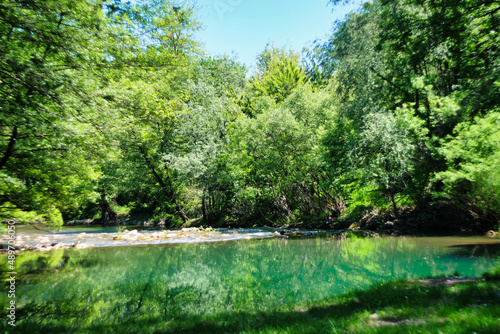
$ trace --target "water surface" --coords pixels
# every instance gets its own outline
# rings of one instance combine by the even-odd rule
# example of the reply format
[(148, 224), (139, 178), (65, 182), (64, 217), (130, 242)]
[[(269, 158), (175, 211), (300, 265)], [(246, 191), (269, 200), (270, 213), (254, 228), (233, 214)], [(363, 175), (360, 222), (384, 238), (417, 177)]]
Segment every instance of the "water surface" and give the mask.
[[(428, 276), (459, 274), (465, 276), (478, 276), (497, 265), (498, 244), (484, 238), (399, 238), (349, 239), (343, 241), (325, 238), (294, 240), (280, 238), (177, 244), (143, 245), (124, 247), (102, 247), (79, 250), (75, 249), (63, 249), (46, 252), (21, 252), (16, 259), (18, 275), (16, 296), (19, 329), (37, 328), (42, 331), (57, 328), (56, 332), (71, 331), (113, 331), (125, 324), (140, 324), (152, 332), (176, 332), (182, 330), (186, 324), (222, 322), (227, 314), (250, 314), (300, 308), (355, 289), (365, 288), (374, 283), (403, 278), (420, 278)], [(3, 308), (7, 301), (5, 294), (0, 294), (0, 304)], [(3, 269), (7, 261), (4, 254), (1, 258)]]

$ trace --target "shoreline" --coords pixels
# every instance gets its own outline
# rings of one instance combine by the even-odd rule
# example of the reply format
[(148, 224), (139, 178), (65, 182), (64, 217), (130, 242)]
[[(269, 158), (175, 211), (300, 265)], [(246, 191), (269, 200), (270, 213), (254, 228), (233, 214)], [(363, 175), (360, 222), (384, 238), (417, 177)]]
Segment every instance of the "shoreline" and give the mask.
[[(446, 235), (440, 234), (406, 234), (402, 235), (391, 233), (380, 233), (368, 230), (357, 230), (281, 228), (274, 228), (266, 226), (249, 228), (200, 228), (194, 227), (188, 228), (166, 229), (161, 226), (142, 226), (138, 230), (136, 225), (123, 226), (73, 225), (66, 225), (61, 228), (77, 229), (77, 231), (49, 231), (36, 228), (35, 233), (28, 233), (19, 232), (16, 238), (16, 244), (10, 247), (17, 253), (27, 251), (33, 251), (44, 252), (53, 250), (73, 248), (78, 249), (109, 247), (118, 247), (185, 244), (211, 242), (219, 242), (277, 238), (282, 239), (299, 239), (326, 238), (334, 240), (344, 240), (351, 238), (402, 237), (413, 238), (430, 238), (434, 237), (449, 238), (479, 238), (475, 246), (500, 245), (500, 238), (489, 235), (465, 234)], [(7, 245), (8, 235), (1, 235), (0, 254), (8, 253)], [(455, 240), (448, 246), (463, 246), (472, 245), (469, 243), (462, 243)], [(84, 231), (84, 229), (99, 228), (117, 229), (114, 231), (105, 230), (101, 231)], [(31, 225), (20, 225), (25, 228)]]

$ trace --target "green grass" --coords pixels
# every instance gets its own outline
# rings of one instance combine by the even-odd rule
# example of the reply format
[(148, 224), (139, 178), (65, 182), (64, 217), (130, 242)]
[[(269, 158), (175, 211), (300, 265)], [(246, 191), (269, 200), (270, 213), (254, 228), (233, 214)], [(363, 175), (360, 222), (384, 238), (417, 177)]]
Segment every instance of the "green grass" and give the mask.
[[(476, 333), (498, 333), (500, 328), (500, 280), (485, 280), (477, 282), (461, 283), (454, 286), (437, 285), (429, 286), (423, 283), (404, 281), (392, 282), (374, 286), (364, 291), (358, 291), (333, 298), (311, 306), (297, 306), (292, 309), (271, 310), (259, 313), (231, 312), (214, 314), (210, 313), (195, 317), (182, 317), (169, 319), (152, 317), (146, 311), (135, 314), (128, 321), (117, 324), (107, 324), (103, 323), (87, 326), (81, 333), (139, 332), (146, 333), (305, 333)], [(19, 333), (41, 333), (67, 331), (67, 327), (63, 325), (58, 328), (53, 325), (49, 328), (42, 326), (34, 328), (29, 325), (16, 328)], [(71, 331), (79, 333), (76, 323)]]
[(422, 283), (403, 281), (405, 282), (393, 282), (375, 286), (365, 291), (359, 291), (325, 301), (317, 305), (257, 314), (222, 314), (210, 321), (197, 322), (196, 319), (183, 319), (184, 323), (174, 320), (157, 332), (172, 333), (232, 333), (236, 332), (253, 333), (426, 333), (498, 333), (500, 329), (500, 281), (487, 281), (467, 283), (461, 283), (455, 286), (428, 286)]

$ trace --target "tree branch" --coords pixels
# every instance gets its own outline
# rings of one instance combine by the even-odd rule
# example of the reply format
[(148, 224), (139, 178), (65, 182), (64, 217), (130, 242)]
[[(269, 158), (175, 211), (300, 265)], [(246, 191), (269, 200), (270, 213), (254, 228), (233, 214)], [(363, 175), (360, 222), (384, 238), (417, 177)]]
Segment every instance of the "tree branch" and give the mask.
[(13, 130), (8, 143), (7, 148), (0, 162), (0, 170), (2, 169), (14, 151), (14, 148), (18, 133), (18, 129), (17, 126), (14, 126)]
[(382, 75), (375, 70), (371, 65), (369, 68), (369, 69), (379, 77), (386, 82), (398, 90), (402, 92), (405, 96), (406, 97), (408, 97), (408, 92), (407, 92), (401, 88), (397, 86), (387, 78)]

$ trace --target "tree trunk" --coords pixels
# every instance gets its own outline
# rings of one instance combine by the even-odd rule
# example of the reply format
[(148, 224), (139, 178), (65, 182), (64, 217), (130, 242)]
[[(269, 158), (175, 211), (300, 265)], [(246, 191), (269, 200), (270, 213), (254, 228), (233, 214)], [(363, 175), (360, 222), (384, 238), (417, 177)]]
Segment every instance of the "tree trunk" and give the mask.
[(203, 193), (202, 198), (202, 210), (203, 220), (206, 221), (207, 221), (206, 203), (205, 199), (205, 196)]
[(18, 133), (18, 129), (17, 126), (14, 126), (13, 130), (8, 143), (7, 148), (1, 160), (0, 161), (0, 170), (2, 169), (14, 151), (14, 147), (17, 137)]
[(104, 225), (106, 225), (111, 221), (116, 219), (117, 215), (112, 209), (110, 206), (109, 202), (107, 201), (106, 196), (104, 192), (102, 192), (101, 195), (101, 203), (102, 209), (101, 220)]
[(415, 115), (419, 115), (420, 102), (420, 98), (419, 89), (415, 89)]
[(185, 214), (182, 208), (175, 198), (173, 199), (176, 206), (176, 210), (178, 214), (184, 223), (188, 222), (189, 220), (188, 216)]
[[(189, 218), (187, 216), (183, 211), (181, 206), (178, 202), (175, 197), (175, 193), (172, 188), (171, 181), (167, 178), (168, 184), (164, 181), (158, 173), (149, 159), (146, 153), (141, 145), (136, 145), (143, 156), (148, 167), (150, 169), (161, 188), (165, 191), (167, 191), (167, 195), (171, 198), (176, 207), (176, 211), (179, 216), (184, 223), (188, 222)], [(165, 166), (166, 170), (169, 167)]]
[(426, 95), (424, 99), (424, 104), (426, 111), (426, 121), (427, 129), (429, 130), (428, 135), (431, 136), (432, 134), (430, 130), (431, 130), (431, 111), (429, 99)]
[(396, 218), (400, 217), (399, 216), (399, 212), (395, 201), (395, 197), (393, 192), (391, 188), (389, 195), (393, 206), (393, 211)]

